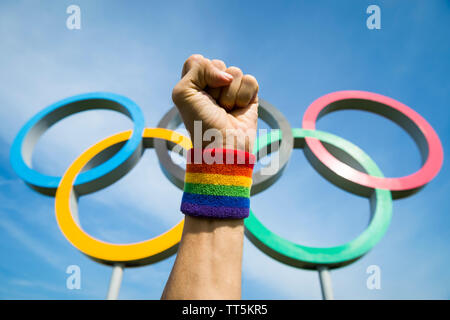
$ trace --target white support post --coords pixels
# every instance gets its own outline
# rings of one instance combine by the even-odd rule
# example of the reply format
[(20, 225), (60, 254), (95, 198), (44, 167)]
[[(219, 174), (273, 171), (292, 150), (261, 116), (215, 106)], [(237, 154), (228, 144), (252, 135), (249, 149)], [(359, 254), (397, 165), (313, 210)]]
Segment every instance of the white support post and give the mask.
[(107, 300), (117, 300), (119, 295), (120, 288), (123, 276), (124, 266), (120, 264), (117, 264), (113, 266), (113, 268), (111, 278), (107, 295)]
[(330, 273), (328, 268), (324, 266), (320, 266), (316, 269), (318, 269), (319, 276), (322, 293), (323, 300), (334, 300), (332, 286), (331, 278)]

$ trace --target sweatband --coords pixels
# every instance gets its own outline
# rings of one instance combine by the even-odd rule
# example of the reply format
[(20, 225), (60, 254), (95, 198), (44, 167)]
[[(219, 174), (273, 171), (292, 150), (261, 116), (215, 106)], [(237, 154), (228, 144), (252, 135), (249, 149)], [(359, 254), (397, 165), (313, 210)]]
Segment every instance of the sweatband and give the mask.
[(250, 199), (250, 191), (252, 183), (252, 173), (256, 158), (253, 154), (244, 151), (231, 149), (195, 149), (193, 148), (187, 151), (187, 160), (184, 189), (181, 206), (181, 210), (184, 214), (196, 217), (222, 218), (233, 219), (242, 219), (249, 217)]

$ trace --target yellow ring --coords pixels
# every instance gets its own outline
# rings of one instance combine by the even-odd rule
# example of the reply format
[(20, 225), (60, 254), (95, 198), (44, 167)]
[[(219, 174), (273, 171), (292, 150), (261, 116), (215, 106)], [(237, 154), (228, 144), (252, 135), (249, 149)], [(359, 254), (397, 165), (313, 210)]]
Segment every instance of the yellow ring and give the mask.
[[(75, 201), (73, 185), (78, 175), (89, 161), (102, 151), (114, 145), (128, 140), (132, 134), (131, 130), (113, 135), (99, 142), (88, 149), (73, 162), (64, 174), (56, 192), (55, 201), (55, 210), (57, 222), (63, 234), (72, 245), (85, 254), (95, 260), (108, 264), (122, 263), (128, 266), (147, 264), (158, 261), (174, 253), (181, 238), (184, 223), (184, 219), (175, 226), (166, 232), (154, 238), (140, 242), (128, 244), (113, 244), (102, 241), (91, 236), (84, 231), (75, 221), (71, 209), (71, 201)], [(182, 135), (171, 130), (159, 128), (146, 128), (143, 133), (143, 138), (158, 138), (175, 143), (186, 149), (192, 148), (192, 144), (189, 138)]]

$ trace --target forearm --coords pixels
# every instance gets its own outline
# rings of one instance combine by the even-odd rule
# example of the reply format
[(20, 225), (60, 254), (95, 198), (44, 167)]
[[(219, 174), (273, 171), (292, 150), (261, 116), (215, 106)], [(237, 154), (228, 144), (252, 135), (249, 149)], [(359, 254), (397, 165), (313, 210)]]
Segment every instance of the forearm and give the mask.
[(244, 228), (242, 219), (218, 219), (198, 218), (186, 216), (183, 234), (175, 263), (163, 293), (162, 299), (241, 299), (241, 274)]
[[(173, 89), (172, 98), (193, 141), (194, 148), (187, 151), (184, 191), (180, 210), (186, 217), (182, 237), (174, 265), (161, 299), (241, 299), (241, 275), (244, 229), (244, 219), (249, 215), (252, 172), (256, 158), (251, 152), (256, 133), (258, 113), (258, 83), (254, 77), (244, 73), (237, 67), (227, 67), (223, 61), (207, 59), (200, 55), (192, 55), (183, 65), (182, 78)], [(205, 144), (213, 138), (214, 144)]]

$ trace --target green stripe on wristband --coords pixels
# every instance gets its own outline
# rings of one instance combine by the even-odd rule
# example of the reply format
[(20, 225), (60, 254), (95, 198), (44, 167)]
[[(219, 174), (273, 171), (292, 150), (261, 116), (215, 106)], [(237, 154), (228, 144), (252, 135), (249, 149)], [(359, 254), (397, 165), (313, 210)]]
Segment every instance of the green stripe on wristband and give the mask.
[(184, 191), (195, 194), (212, 195), (222, 196), (245, 197), (250, 197), (250, 188), (241, 186), (216, 185), (212, 184), (203, 184), (185, 183)]

